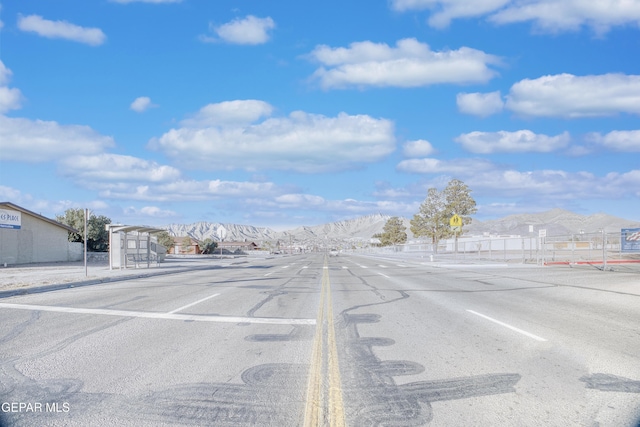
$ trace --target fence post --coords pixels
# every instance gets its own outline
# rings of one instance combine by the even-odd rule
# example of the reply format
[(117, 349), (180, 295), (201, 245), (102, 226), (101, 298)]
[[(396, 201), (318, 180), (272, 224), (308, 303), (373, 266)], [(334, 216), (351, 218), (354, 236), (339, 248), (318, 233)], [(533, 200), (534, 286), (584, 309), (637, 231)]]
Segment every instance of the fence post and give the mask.
[(604, 226), (602, 230), (603, 242), (603, 271), (605, 271), (607, 266), (606, 251), (606, 233), (604, 228)]
[(506, 237), (503, 241), (503, 256), (505, 262), (507, 259), (507, 240)]

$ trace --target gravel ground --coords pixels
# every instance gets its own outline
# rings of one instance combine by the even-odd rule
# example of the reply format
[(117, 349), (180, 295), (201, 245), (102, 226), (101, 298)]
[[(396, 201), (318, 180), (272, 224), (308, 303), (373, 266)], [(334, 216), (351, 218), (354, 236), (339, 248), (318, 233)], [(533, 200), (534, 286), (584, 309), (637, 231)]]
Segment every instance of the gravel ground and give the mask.
[(158, 265), (152, 264), (149, 269), (145, 265), (138, 268), (116, 269), (110, 270), (107, 262), (89, 262), (85, 271), (84, 262), (68, 262), (27, 264), (4, 267), (0, 266), (0, 297), (22, 291), (30, 292), (36, 289), (77, 284), (87, 284), (141, 277), (153, 275), (168, 274), (180, 271), (193, 269), (222, 267), (232, 264), (247, 262), (247, 257), (238, 258), (230, 257), (223, 258), (203, 257), (182, 257), (178, 258), (168, 258)]

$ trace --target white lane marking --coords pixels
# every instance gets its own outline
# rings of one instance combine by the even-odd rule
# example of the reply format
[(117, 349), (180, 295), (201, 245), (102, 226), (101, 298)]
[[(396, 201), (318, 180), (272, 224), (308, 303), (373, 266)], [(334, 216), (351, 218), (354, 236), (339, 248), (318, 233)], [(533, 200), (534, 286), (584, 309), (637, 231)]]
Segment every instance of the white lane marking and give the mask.
[(384, 265), (379, 264), (378, 266), (382, 268), (388, 268)]
[(367, 269), (368, 267), (361, 265), (358, 266), (362, 268), (364, 269)]
[(406, 265), (402, 264), (395, 264), (399, 267), (408, 267)]
[(382, 273), (378, 272), (377, 274), (378, 274), (386, 278), (390, 278), (390, 277)]
[(474, 311), (472, 310), (465, 310), (468, 312), (483, 318), (490, 321), (507, 328), (524, 335), (529, 337), (535, 340), (543, 342), (548, 341), (543, 338), (525, 331), (505, 323), (497, 320), (490, 317)]
[(270, 272), (268, 273), (267, 273), (263, 276), (266, 276), (264, 277), (269, 276), (275, 272)]
[(303, 269), (308, 269), (308, 265), (307, 267), (306, 265), (301, 268)]
[(343, 269), (348, 269), (348, 266), (342, 266)]
[(281, 325), (316, 325), (316, 319), (260, 318), (224, 316), (176, 314), (117, 310), (64, 307), (0, 303), (0, 308), (39, 311), (58, 312), (62, 313), (81, 314), (107, 315), (112, 316), (159, 319), (172, 320), (179, 320), (183, 321), (187, 320), (205, 322), (232, 323), (270, 324)]
[(282, 269), (285, 269), (290, 267), (288, 264), (287, 266), (283, 266)]
[(168, 314), (173, 314), (200, 303), (220, 295), (221, 294), (217, 293), (201, 299), (192, 303), (186, 305), (174, 310), (169, 312)]
[(329, 267), (327, 266), (323, 266), (323, 269), (327, 269), (328, 271)]

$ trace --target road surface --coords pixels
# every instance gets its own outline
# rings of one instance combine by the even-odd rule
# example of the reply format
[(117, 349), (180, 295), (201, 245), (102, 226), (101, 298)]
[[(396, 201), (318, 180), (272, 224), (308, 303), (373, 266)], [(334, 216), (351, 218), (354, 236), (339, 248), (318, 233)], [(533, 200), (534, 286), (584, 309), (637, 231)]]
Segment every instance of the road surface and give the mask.
[[(640, 422), (640, 292), (622, 291), (639, 287), (638, 275), (584, 270), (495, 266), (451, 266), (350, 255), (304, 254), (164, 275), (0, 299), (0, 426), (50, 425), (55, 426), (159, 426), (163, 425), (262, 426), (419, 426), (637, 426)], [(609, 289), (605, 282), (625, 285)]]

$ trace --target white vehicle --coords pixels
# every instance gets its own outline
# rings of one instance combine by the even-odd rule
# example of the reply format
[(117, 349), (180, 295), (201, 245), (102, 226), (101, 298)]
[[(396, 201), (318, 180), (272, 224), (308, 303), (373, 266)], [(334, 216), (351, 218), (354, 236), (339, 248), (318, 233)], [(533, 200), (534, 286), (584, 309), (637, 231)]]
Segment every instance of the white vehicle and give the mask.
[(330, 256), (337, 256), (339, 255), (339, 251), (336, 249), (331, 249), (330, 252)]

